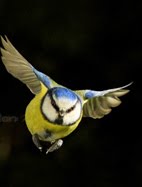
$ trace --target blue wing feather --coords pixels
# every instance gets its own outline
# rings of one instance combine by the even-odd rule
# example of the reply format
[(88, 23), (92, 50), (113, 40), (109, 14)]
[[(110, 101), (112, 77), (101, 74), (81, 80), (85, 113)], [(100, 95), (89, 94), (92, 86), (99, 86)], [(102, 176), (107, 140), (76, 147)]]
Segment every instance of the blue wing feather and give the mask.
[(33, 69), (34, 72), (38, 78), (46, 87), (50, 89), (52, 87), (51, 84), (51, 78), (43, 73), (39, 71), (34, 68)]
[(85, 90), (85, 99), (88, 99), (100, 96), (105, 96), (103, 95), (109, 94), (115, 92), (119, 91), (118, 92), (120, 93), (121, 92), (122, 94), (123, 90), (124, 89), (132, 84), (132, 82), (124, 86), (118, 88), (110, 89), (102, 91), (87, 90)]

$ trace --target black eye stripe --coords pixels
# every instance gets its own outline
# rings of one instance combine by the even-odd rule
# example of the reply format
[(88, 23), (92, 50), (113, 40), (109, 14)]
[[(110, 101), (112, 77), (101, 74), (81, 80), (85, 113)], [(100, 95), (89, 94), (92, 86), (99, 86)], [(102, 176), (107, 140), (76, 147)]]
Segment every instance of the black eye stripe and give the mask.
[(78, 102), (78, 99), (77, 102), (70, 108), (66, 111), (68, 113), (72, 111), (72, 109), (73, 111)]
[(55, 110), (59, 112), (59, 108), (54, 100), (52, 96), (50, 96), (51, 100), (51, 103)]
[(72, 111), (75, 107), (75, 104), (74, 106), (67, 110), (66, 112), (68, 113)]

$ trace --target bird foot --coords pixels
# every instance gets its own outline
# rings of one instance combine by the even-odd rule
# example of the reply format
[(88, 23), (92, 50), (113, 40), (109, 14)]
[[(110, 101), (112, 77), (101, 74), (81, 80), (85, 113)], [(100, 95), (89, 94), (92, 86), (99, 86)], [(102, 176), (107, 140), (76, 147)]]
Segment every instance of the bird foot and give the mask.
[[(46, 150), (46, 154), (49, 154), (47, 153), (52, 152), (60, 148), (63, 144), (63, 140), (61, 139), (59, 139), (57, 140), (51, 143), (53, 144)], [(32, 137), (33, 142), (38, 149), (42, 152), (43, 150), (43, 146), (42, 146), (38, 136), (38, 134), (34, 134)]]
[(38, 149), (42, 152), (43, 147), (42, 146), (40, 142), (39, 138), (37, 134), (33, 134), (35, 135), (32, 135), (32, 138), (33, 142)]
[(46, 153), (47, 154), (50, 152), (52, 152), (60, 148), (63, 144), (63, 140), (61, 139), (56, 140), (47, 150)]

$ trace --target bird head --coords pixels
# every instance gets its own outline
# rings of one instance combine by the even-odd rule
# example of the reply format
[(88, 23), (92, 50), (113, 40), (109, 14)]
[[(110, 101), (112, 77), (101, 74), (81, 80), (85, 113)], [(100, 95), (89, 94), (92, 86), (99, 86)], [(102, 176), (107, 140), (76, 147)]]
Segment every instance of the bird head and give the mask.
[(49, 121), (56, 124), (65, 125), (71, 125), (75, 123), (80, 117), (82, 113), (82, 104), (80, 98), (72, 91), (66, 88), (62, 87), (55, 87), (50, 89), (49, 89), (45, 96), (44, 97), (41, 104), (41, 110), (45, 118)]

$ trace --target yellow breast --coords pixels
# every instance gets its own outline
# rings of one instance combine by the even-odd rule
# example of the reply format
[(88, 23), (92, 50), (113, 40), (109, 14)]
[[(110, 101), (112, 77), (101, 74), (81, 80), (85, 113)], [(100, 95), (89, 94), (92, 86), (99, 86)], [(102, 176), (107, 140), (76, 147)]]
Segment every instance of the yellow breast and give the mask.
[[(46, 141), (53, 141), (57, 139), (62, 138), (68, 135), (73, 131), (75, 130), (79, 123), (82, 117), (81, 115), (80, 119), (74, 124), (69, 126), (65, 126), (56, 124), (54, 124), (46, 120), (42, 114), (41, 111), (40, 106), (41, 108), (41, 101), (43, 97), (46, 93), (47, 92), (47, 88), (42, 84), (42, 88), (40, 93), (36, 95), (33, 99), (29, 104), (26, 109), (25, 118), (27, 126), (32, 135), (34, 134), (38, 134), (40, 135), (40, 139)], [(44, 133), (45, 135), (46, 130), (47, 131), (51, 132), (52, 135), (51, 138), (45, 138)]]

